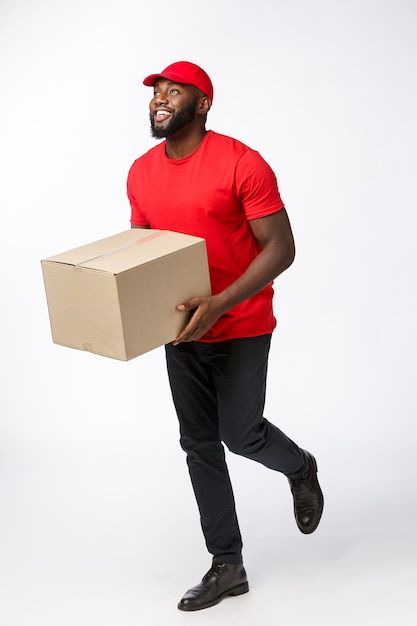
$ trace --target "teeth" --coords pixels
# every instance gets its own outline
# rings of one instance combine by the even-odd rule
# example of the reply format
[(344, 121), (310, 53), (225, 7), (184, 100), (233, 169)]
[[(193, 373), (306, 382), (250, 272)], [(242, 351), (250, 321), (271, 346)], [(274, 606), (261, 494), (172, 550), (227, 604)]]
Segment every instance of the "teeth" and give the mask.
[(156, 117), (160, 119), (164, 119), (170, 115), (170, 113), (166, 111), (158, 111), (157, 110)]

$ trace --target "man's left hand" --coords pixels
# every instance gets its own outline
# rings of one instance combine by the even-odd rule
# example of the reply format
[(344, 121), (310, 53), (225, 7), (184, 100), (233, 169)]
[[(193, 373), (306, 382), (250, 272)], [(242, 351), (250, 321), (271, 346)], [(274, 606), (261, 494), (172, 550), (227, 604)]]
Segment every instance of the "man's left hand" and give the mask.
[(197, 340), (207, 332), (224, 312), (215, 296), (201, 296), (194, 297), (176, 307), (180, 311), (189, 311), (195, 309), (194, 313), (186, 326), (173, 342), (174, 346), (181, 342), (188, 342)]

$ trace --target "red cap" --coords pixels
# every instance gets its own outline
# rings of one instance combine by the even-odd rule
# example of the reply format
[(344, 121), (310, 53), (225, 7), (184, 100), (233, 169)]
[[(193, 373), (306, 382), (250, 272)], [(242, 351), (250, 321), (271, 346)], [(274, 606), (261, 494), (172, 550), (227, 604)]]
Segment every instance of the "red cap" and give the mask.
[(143, 80), (143, 84), (147, 86), (153, 86), (158, 78), (162, 77), (179, 83), (190, 84), (198, 88), (212, 101), (213, 99), (213, 85), (207, 73), (199, 66), (190, 62), (184, 61), (180, 61), (172, 64), (167, 67), (158, 74), (152, 74), (148, 76)]

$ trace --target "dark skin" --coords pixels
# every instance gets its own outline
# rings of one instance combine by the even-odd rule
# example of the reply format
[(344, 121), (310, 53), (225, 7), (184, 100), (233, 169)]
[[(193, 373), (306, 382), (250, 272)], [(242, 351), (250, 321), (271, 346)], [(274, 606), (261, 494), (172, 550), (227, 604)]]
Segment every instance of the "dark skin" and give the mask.
[(169, 118), (155, 123), (160, 127), (167, 127), (175, 113), (195, 101), (195, 108), (194, 119), (176, 132), (175, 134), (167, 138), (166, 151), (168, 157), (177, 160), (185, 157), (196, 149), (201, 142), (206, 132), (205, 124), (207, 114), (211, 106), (210, 99), (192, 85), (186, 85), (179, 83), (175, 83), (166, 79), (160, 79), (154, 86), (154, 95), (149, 106), (150, 114), (154, 116), (158, 110), (166, 110), (171, 114)]
[[(258, 292), (290, 266), (295, 258), (295, 245), (289, 219), (285, 208), (272, 214), (261, 218), (248, 221), (251, 231), (261, 250), (242, 275), (220, 293), (209, 296), (195, 296), (177, 306), (178, 311), (190, 312), (194, 311), (185, 327), (174, 340), (173, 345), (183, 342), (195, 341), (202, 337), (221, 316), (234, 306)], [(205, 122), (211, 103), (206, 96), (190, 85), (175, 84), (165, 79), (159, 79), (155, 86), (155, 94), (150, 103), (150, 113), (155, 116), (157, 110), (167, 109), (171, 117), (156, 123), (168, 125), (174, 113), (195, 100), (195, 110), (194, 119), (166, 139), (166, 151), (168, 156), (176, 160), (185, 157), (196, 149), (206, 133)]]

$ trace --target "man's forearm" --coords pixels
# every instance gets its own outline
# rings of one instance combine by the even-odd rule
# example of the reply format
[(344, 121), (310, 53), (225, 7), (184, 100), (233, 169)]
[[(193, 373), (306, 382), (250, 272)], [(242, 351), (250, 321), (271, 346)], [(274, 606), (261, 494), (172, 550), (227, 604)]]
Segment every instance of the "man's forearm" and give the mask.
[(218, 319), (222, 315), (234, 306), (258, 292), (291, 265), (294, 258), (294, 250), (292, 246), (280, 245), (271, 242), (267, 244), (237, 280), (221, 292), (212, 296), (195, 297), (177, 306), (177, 310), (186, 311), (194, 310), (192, 317), (186, 326), (172, 344), (176, 345), (183, 341), (192, 341), (197, 340), (207, 332)]
[(271, 243), (264, 248), (257, 256), (238, 279), (221, 292), (213, 296), (224, 313), (237, 304), (250, 297), (262, 289), (291, 265), (294, 259), (295, 253), (294, 248), (282, 245), (281, 247)]
[(286, 211), (283, 209), (268, 216), (262, 218), (251, 220), (250, 225), (253, 234), (261, 249), (259, 253), (239, 278), (221, 292), (211, 296), (194, 296), (176, 307), (181, 311), (194, 311), (188, 323), (172, 344), (176, 345), (184, 341), (195, 341), (201, 337), (215, 324), (219, 317), (236, 305), (257, 293), (290, 266), (293, 261), (295, 253), (294, 240)]

